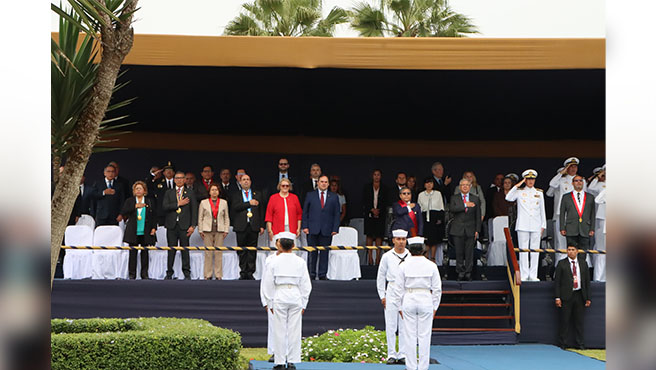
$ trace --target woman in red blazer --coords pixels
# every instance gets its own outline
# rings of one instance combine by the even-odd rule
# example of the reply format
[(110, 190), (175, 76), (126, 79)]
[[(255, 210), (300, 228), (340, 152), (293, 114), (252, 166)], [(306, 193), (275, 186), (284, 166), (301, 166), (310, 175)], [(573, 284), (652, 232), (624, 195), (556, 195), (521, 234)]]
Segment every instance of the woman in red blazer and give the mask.
[(265, 219), (270, 240), (273, 240), (273, 236), (281, 232), (285, 231), (293, 233), (298, 237), (300, 235), (302, 216), (302, 209), (298, 197), (294, 194), (289, 192), (292, 190), (292, 183), (288, 178), (282, 178), (277, 186), (278, 193), (271, 196), (268, 203)]

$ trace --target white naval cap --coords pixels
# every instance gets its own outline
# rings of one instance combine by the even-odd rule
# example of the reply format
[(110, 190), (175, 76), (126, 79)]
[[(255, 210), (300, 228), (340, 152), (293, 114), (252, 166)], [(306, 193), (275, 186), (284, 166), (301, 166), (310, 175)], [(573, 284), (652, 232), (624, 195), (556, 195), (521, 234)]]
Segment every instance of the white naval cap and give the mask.
[(578, 158), (576, 157), (571, 157), (567, 159), (564, 162), (563, 166), (566, 167), (571, 164), (576, 164), (577, 166), (580, 162)]
[(505, 177), (510, 178), (514, 180), (516, 183), (519, 179), (519, 176), (517, 174), (513, 173), (510, 173), (505, 176)]
[(392, 236), (395, 237), (406, 238), (408, 233), (406, 230), (401, 229), (397, 229), (392, 231)]
[(415, 244), (423, 244), (425, 239), (426, 238), (422, 237), (416, 236), (418, 237), (412, 237), (407, 239), (407, 243), (408, 245)]
[(288, 232), (280, 232), (274, 236), (274, 240), (283, 239), (287, 239), (294, 240), (296, 239), (296, 235), (294, 233)]
[(535, 179), (537, 176), (538, 175), (536, 170), (531, 169), (527, 169), (522, 173), (522, 177), (524, 178)]
[(600, 173), (603, 169), (602, 167), (597, 167), (593, 170), (593, 174), (596, 175)]

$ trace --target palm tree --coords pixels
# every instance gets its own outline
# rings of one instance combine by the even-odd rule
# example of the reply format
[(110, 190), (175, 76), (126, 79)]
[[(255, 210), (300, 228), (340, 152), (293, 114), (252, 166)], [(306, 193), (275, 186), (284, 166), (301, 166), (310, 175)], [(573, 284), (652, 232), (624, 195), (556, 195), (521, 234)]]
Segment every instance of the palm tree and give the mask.
[[(51, 287), (62, 238), (79, 190), (79, 184), (94, 146), (99, 142), (114, 134), (108, 133), (107, 129), (122, 126), (113, 124), (124, 117), (105, 120), (106, 111), (126, 106), (130, 101), (109, 105), (113, 92), (122, 85), (115, 85), (122, 62), (133, 45), (132, 17), (137, 8), (137, 0), (69, 0), (70, 9), (66, 11), (52, 3), (50, 8), (60, 16), (60, 29), (59, 40), (51, 42), (51, 142), (54, 191), (51, 201)], [(78, 48), (77, 44), (81, 31), (84, 38)], [(59, 175), (59, 164), (65, 162), (63, 172)]]
[(351, 22), (351, 27), (358, 31), (360, 36), (367, 37), (382, 37), (386, 36), (401, 37), (465, 37), (478, 31), (471, 19), (462, 14), (455, 12), (450, 6), (447, 0), (381, 0), (377, 6), (366, 2), (361, 2), (349, 11)]
[(241, 6), (245, 11), (233, 19), (226, 27), (224, 31), (226, 35), (259, 36), (317, 36), (332, 37), (337, 24), (345, 23), (349, 20), (346, 11), (338, 7), (332, 8), (328, 15), (322, 19), (322, 0), (256, 0), (252, 3), (246, 3)]

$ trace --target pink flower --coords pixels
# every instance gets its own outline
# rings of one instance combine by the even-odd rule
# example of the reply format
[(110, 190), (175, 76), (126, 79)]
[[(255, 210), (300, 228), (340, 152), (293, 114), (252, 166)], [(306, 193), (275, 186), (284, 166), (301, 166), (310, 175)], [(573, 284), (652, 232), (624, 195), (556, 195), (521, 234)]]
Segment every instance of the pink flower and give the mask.
[(339, 333), (337, 332), (336, 331), (334, 335), (336, 336), (339, 336)]
[(310, 357), (310, 361), (315, 361), (315, 358), (314, 357)]

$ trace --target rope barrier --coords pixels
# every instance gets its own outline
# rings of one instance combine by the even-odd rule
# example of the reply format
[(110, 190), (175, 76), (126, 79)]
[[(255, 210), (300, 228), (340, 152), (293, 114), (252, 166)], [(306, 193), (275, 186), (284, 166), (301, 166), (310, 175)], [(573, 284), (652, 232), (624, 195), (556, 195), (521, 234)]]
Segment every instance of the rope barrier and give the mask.
[[(526, 249), (514, 248), (515, 253), (516, 252), (536, 252), (557, 253), (562, 253), (566, 254), (568, 250), (564, 249)], [(606, 254), (606, 251), (598, 250), (578, 250), (578, 253), (597, 254)]]
[[(177, 246), (173, 247), (163, 246), (62, 246), (63, 249), (80, 250), (168, 250), (181, 250), (204, 251), (245, 251), (243, 250), (255, 251), (259, 250), (266, 251), (276, 251), (275, 247), (264, 246), (252, 247), (240, 247), (236, 246), (230, 247), (224, 246), (216, 247), (194, 246)], [(334, 250), (378, 250), (376, 249), (388, 250), (394, 248), (390, 246), (321, 246), (309, 247), (294, 247), (293, 250), (298, 250), (311, 252), (315, 251)]]
[[(173, 247), (163, 246), (62, 246), (63, 249), (80, 250), (168, 250), (218, 251), (242, 251), (244, 250), (255, 251), (259, 250), (264, 251), (275, 251), (276, 248), (267, 246), (249, 247), (244, 247), (234, 246), (230, 247), (224, 246), (216, 247), (194, 246), (177, 246)], [(294, 247), (293, 250), (298, 250), (311, 252), (315, 251), (334, 250), (388, 250), (394, 248), (391, 246), (318, 246), (314, 247), (309, 246), (305, 247)], [(514, 248), (514, 252), (535, 252), (558, 253), (567, 253), (567, 249), (526, 249)], [(598, 250), (579, 250), (578, 253), (597, 254), (606, 254), (606, 251)]]

